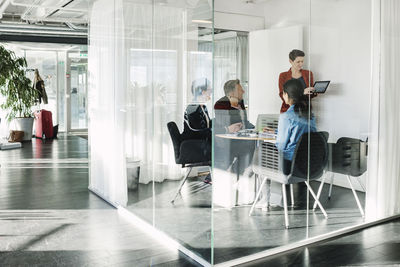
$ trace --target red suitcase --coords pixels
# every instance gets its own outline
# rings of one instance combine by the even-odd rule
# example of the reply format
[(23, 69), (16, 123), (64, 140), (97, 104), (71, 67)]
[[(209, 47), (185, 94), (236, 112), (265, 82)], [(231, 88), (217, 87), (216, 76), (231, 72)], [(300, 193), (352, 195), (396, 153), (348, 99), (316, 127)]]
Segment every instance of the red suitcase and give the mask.
[(38, 138), (43, 138), (43, 133), (45, 136), (45, 138), (52, 138), (53, 136), (53, 130), (52, 115), (51, 111), (48, 111), (43, 109), (35, 112), (34, 117), (35, 115), (35, 136)]

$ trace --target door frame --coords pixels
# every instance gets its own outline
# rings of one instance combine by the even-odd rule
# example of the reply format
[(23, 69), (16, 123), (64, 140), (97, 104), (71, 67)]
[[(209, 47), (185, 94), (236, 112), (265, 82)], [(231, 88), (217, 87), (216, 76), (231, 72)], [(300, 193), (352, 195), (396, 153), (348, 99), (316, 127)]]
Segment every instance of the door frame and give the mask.
[[(68, 51), (66, 57), (66, 86), (65, 107), (65, 124), (66, 128), (65, 129), (67, 133), (86, 133), (88, 132), (88, 128), (74, 129), (72, 129), (72, 122), (71, 124), (72, 119), (71, 112), (72, 114), (71, 105), (71, 95), (72, 91), (71, 82), (71, 75), (72, 77), (71, 69), (72, 61), (70, 55), (71, 54), (75, 54), (80, 52), (78, 51)], [(88, 113), (88, 106), (86, 102), (85, 109), (87, 115)], [(86, 86), (87, 84), (88, 78), (86, 74), (85, 78), (86, 80)], [(88, 91), (87, 89), (86, 92), (86, 100), (87, 102)]]

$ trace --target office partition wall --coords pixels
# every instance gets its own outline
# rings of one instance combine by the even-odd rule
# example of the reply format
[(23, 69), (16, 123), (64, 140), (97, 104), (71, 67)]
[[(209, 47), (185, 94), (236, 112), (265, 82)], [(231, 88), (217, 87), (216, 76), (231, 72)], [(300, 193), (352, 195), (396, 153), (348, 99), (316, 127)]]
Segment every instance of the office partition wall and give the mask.
[[(398, 8), (395, 2), (352, 0), (348, 1), (278, 0), (256, 3), (230, 1), (225, 13), (213, 10), (213, 1), (150, 1), (98, 0), (93, 6), (90, 29), (89, 70), (89, 102), (90, 188), (116, 206), (170, 237), (180, 249), (203, 265), (234, 265), (329, 237), (378, 219), (398, 214), (399, 210), (396, 192), (399, 188), (396, 151), (390, 149), (388, 140), (398, 140), (396, 130), (387, 131), (386, 125), (397, 127), (395, 120), (397, 95), (394, 77), (396, 53), (391, 50), (396, 44), (396, 16), (385, 14), (392, 8)], [(260, 18), (260, 9), (266, 26), (249, 30), (249, 39), (231, 33), (244, 29), (247, 19)], [(325, 92), (314, 92), (314, 81), (330, 81)], [(214, 29), (214, 16), (217, 12), (224, 20), (225, 29)], [(391, 141), (392, 147), (397, 148), (397, 142)]]
[[(332, 3), (315, 1), (310, 1), (310, 8), (311, 12), (309, 44), (308, 49), (309, 53), (310, 67), (314, 72), (315, 80), (322, 81), (329, 79), (330, 83), (326, 92), (315, 97), (312, 102), (312, 111), (314, 115), (319, 129), (328, 132), (329, 157), (325, 175), (320, 180), (326, 182), (319, 190), (321, 203), (324, 203), (328, 213), (327, 225), (337, 223), (335, 227), (323, 229), (316, 227), (310, 227), (310, 237), (322, 234), (347, 226), (357, 225), (365, 221), (365, 211), (366, 179), (368, 175), (367, 156), (367, 148), (370, 142), (369, 137), (369, 123), (371, 76), (371, 5), (364, 5), (359, 1), (352, 1)], [(353, 20), (346, 14), (357, 13), (357, 20)], [(340, 24), (335, 20), (339, 18)], [(357, 31), (357, 37), (353, 34)]]
[(124, 58), (123, 25), (121, 19), (123, 13), (121, 1), (97, 1), (93, 4), (91, 20), (88, 69), (89, 73), (89, 90), (88, 94), (89, 122), (88, 128), (89, 138), (90, 171), (89, 188), (115, 205), (126, 205), (127, 201), (126, 180), (126, 168), (125, 149), (123, 144), (125, 119), (124, 102), (126, 91), (119, 88), (125, 88), (124, 69)]
[(400, 204), (398, 192), (400, 187), (399, 172), (399, 151), (398, 147), (399, 133), (398, 129), (399, 125), (398, 115), (398, 107), (397, 103), (399, 99), (398, 89), (399, 83), (399, 76), (397, 75), (400, 71), (398, 62), (400, 56), (396, 48), (399, 44), (399, 33), (400, 29), (398, 21), (400, 12), (400, 4), (396, 1), (380, 1), (374, 0), (372, 3), (372, 64), (370, 127), (370, 136), (371, 144), (369, 148), (368, 164), (369, 168), (369, 175), (367, 181), (366, 210), (366, 218), (370, 221), (400, 214)]
[[(115, 205), (123, 207), (143, 221), (162, 231), (182, 245), (188, 247), (205, 264), (211, 262), (211, 186), (203, 182), (208, 173), (211, 159), (211, 130), (208, 129), (208, 138), (203, 147), (198, 147), (198, 137), (184, 131), (184, 113), (187, 105), (193, 103), (199, 104), (210, 107), (212, 86), (212, 49), (203, 49), (208, 44), (212, 44), (212, 5), (207, 1), (177, 2), (157, 1), (107, 1), (96, 1), (93, 8), (91, 21), (89, 59), (89, 134), (91, 157), (91, 173), (90, 188)], [(177, 135), (170, 134), (169, 123), (176, 126)], [(188, 178), (177, 193), (183, 178), (188, 172)], [(197, 156), (187, 159), (187, 153), (198, 153)]]

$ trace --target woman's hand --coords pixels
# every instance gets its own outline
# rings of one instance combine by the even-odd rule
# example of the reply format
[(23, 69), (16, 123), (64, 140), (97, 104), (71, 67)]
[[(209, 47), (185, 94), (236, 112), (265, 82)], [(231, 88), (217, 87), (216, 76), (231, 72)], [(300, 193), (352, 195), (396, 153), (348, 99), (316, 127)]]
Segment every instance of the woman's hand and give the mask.
[(240, 122), (232, 124), (231, 125), (227, 127), (228, 131), (228, 133), (235, 133), (242, 129), (243, 124)]
[(304, 89), (304, 94), (306, 95), (313, 94), (313, 91), (316, 89), (313, 87), (308, 87)]
[(275, 132), (276, 131), (272, 128), (268, 127), (263, 127), (262, 131), (268, 133), (270, 133), (274, 134)]

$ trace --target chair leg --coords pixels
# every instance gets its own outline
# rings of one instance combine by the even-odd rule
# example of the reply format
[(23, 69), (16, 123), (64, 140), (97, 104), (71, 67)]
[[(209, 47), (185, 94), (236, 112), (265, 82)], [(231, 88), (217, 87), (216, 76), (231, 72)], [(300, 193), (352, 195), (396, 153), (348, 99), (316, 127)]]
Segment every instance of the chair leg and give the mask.
[(349, 183), (352, 191), (355, 198), (360, 212), (362, 216), (363, 218), (364, 216), (364, 212), (358, 197), (356, 192), (354, 188), (350, 179), (350, 176), (348, 175), (346, 176)]
[(314, 192), (311, 187), (307, 181), (305, 181), (305, 183), (307, 186), (311, 194), (317, 203), (317, 204), (321, 210), (325, 217), (326, 218), (328, 218), (328, 216), (325, 210), (316, 196)]
[(255, 174), (254, 185), (254, 197), (253, 204), (256, 200), (256, 198), (255, 198), (257, 194), (258, 190), (257, 191), (258, 186), (259, 176), (258, 174)]
[(239, 163), (239, 159), (238, 157), (234, 157), (233, 161), (228, 170), (233, 168), (234, 164), (236, 164), (236, 178), (235, 189), (236, 187), (235, 196), (235, 206), (238, 206), (239, 196), (239, 182), (240, 176)]
[(294, 195), (293, 188), (293, 184), (290, 184), (290, 188), (291, 200), (291, 207), (294, 208)]
[(359, 177), (356, 177), (358, 182), (363, 190), (365, 193), (366, 191), (365, 186), (364, 186)]
[[(318, 190), (317, 195), (317, 199), (319, 199), (322, 191), (323, 187), (326, 177), (326, 173), (324, 173), (322, 177), (321, 183)], [(317, 207), (317, 203), (315, 202), (314, 201), (313, 210), (314, 212), (316, 208)]]
[(257, 202), (262, 191), (263, 187), (265, 184), (268, 178), (265, 176), (261, 184), (254, 201), (251, 208), (249, 212), (249, 216), (251, 216)]
[(181, 182), (179, 187), (176, 193), (174, 198), (171, 201), (172, 204), (174, 204), (174, 202), (177, 197), (180, 193), (182, 188), (188, 177), (192, 169), (192, 167), (190, 167), (187, 173), (184, 178)]
[(288, 210), (287, 204), (286, 189), (286, 185), (284, 184), (282, 184), (282, 191), (284, 207), (284, 211), (285, 225), (286, 229), (290, 228), (289, 227)]
[[(261, 177), (263, 177), (257, 174), (254, 174), (255, 178), (254, 195), (254, 199), (252, 203), (253, 205), (255, 201), (257, 203), (259, 199), (255, 198), (257, 197), (257, 195), (260, 185), (261, 181), (262, 183)], [(267, 178), (266, 185), (266, 194), (267, 206), (269, 206), (270, 198), (270, 185), (271, 181), (268, 179)]]
[(331, 173), (331, 180), (329, 189), (328, 198), (329, 200), (331, 198), (332, 188), (334, 179), (334, 175), (335, 174)]
[(270, 207), (271, 191), (271, 180), (269, 179), (267, 179), (266, 186), (266, 188), (267, 186), (266, 191), (267, 207), (269, 208)]

